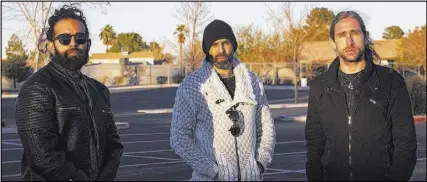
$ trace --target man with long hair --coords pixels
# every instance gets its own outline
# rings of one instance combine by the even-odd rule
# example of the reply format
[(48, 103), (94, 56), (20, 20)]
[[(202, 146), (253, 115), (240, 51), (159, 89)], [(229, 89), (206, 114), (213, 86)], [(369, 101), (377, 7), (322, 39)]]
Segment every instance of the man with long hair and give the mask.
[(415, 167), (417, 143), (410, 99), (406, 85), (402, 76), (392, 69), (380, 66), (374, 64), (374, 60), (379, 60), (379, 55), (374, 51), (372, 41), (361, 17), (355, 11), (344, 11), (337, 14), (330, 25), (330, 41), (337, 55), (327, 72), (315, 78), (310, 85), (309, 101), (305, 131), (307, 154), (306, 173), (308, 180), (355, 180), (359, 181), (396, 180), (409, 180)]

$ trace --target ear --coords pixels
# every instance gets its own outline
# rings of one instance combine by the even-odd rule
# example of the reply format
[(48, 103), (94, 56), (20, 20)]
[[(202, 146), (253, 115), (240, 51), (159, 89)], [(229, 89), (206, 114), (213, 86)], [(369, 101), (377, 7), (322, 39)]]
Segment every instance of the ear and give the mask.
[(87, 45), (88, 53), (91, 47), (91, 39), (88, 39), (87, 41)]
[(47, 48), (47, 53), (51, 53), (49, 54), (54, 55), (54, 49), (55, 51), (54, 46), (54, 42), (50, 41), (48, 41), (46, 46)]
[(329, 43), (330, 42), (332, 46), (335, 51), (337, 50), (336, 43), (335, 45), (334, 39), (333, 41), (330, 37), (329, 39)]

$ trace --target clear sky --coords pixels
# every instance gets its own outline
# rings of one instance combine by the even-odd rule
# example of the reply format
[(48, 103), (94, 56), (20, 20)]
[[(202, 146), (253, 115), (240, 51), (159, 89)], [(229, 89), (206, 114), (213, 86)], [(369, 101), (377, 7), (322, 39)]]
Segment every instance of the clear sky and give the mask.
[[(111, 2), (111, 5), (107, 9), (105, 15), (101, 13), (99, 9), (84, 9), (92, 39), (92, 43), (91, 53), (98, 53), (105, 52), (105, 47), (100, 41), (98, 36), (102, 27), (108, 24), (112, 25), (117, 33), (126, 32), (135, 32), (140, 34), (146, 42), (155, 41), (166, 47), (166, 51), (176, 55), (175, 49), (172, 48), (171, 43), (175, 43), (176, 39), (173, 34), (177, 24), (183, 23), (173, 15), (176, 11), (176, 7), (180, 6), (178, 2)], [(405, 33), (410, 29), (426, 24), (426, 2), (319, 2), (313, 3), (301, 2), (297, 2), (295, 7), (298, 14), (306, 4), (310, 4), (310, 7), (325, 7), (336, 13), (343, 10), (355, 10), (360, 13), (365, 22), (367, 29), (371, 32), (371, 36), (375, 41), (380, 39), (385, 28), (392, 25), (397, 25), (401, 27)], [(214, 19), (220, 19), (230, 24), (233, 28), (239, 25), (247, 25), (252, 23), (267, 32), (269, 29), (267, 21), (267, 10), (264, 2), (211, 2), (211, 12)], [(6, 22), (2, 21), (2, 58), (5, 54), (5, 48), (10, 37), (16, 31), (22, 31), (23, 26), (21, 22)]]

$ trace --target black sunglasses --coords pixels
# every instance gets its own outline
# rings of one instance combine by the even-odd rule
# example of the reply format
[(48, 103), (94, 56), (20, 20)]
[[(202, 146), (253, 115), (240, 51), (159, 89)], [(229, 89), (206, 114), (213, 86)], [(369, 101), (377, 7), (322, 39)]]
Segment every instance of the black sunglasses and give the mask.
[(84, 44), (89, 40), (88, 36), (84, 33), (78, 33), (74, 35), (68, 34), (61, 34), (54, 38), (54, 40), (59, 40), (59, 42), (63, 45), (69, 45), (71, 41), (73, 36), (75, 37), (75, 42), (78, 44)]
[(226, 113), (230, 119), (231, 120), (233, 121), (233, 125), (231, 127), (228, 131), (230, 131), (232, 135), (236, 137), (237, 136), (241, 133), (240, 132), (241, 128), (239, 127), (238, 122), (240, 120), (240, 116), (238, 111), (234, 108), (230, 108), (230, 109), (226, 111)]

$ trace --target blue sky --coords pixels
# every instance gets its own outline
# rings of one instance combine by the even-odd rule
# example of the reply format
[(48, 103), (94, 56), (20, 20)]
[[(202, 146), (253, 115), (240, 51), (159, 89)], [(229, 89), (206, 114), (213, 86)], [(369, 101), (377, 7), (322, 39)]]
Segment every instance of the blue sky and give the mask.
[[(176, 39), (173, 34), (177, 24), (183, 23), (172, 14), (176, 12), (175, 7), (179, 6), (179, 2), (111, 2), (111, 5), (107, 8), (106, 15), (102, 14), (99, 9), (84, 9), (92, 39), (92, 43), (91, 53), (99, 53), (105, 51), (105, 47), (100, 41), (98, 36), (102, 27), (108, 24), (112, 25), (117, 33), (126, 32), (135, 32), (140, 34), (146, 42), (155, 41), (166, 47), (166, 51), (176, 55), (176, 53), (170, 42), (176, 43)], [(397, 25), (401, 27), (405, 33), (410, 29), (426, 24), (426, 2), (318, 2), (314, 3), (298, 2), (295, 7), (298, 14), (307, 3), (312, 7), (326, 7), (336, 13), (343, 10), (355, 10), (360, 12), (373, 39), (377, 40), (381, 39), (382, 33), (386, 27), (393, 25)], [(247, 25), (252, 23), (256, 26), (268, 32), (269, 28), (267, 20), (267, 10), (264, 2), (211, 2), (211, 12), (214, 19), (220, 19), (230, 24), (233, 28), (240, 25)], [(12, 34), (23, 29), (23, 23), (17, 22), (6, 22), (2, 21), (2, 57), (6, 54), (4, 53), (7, 42)]]

